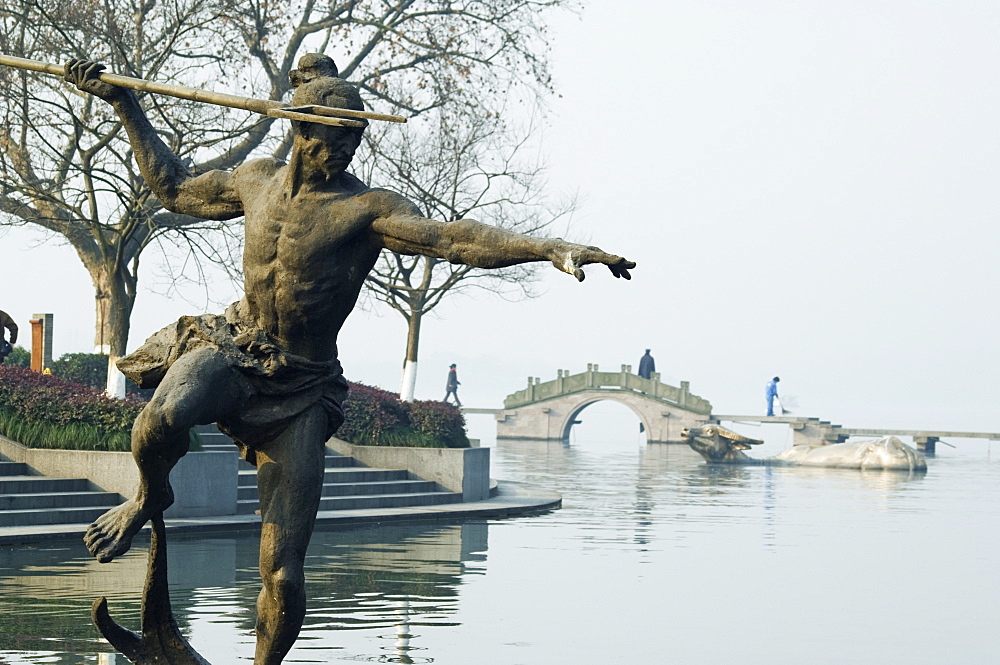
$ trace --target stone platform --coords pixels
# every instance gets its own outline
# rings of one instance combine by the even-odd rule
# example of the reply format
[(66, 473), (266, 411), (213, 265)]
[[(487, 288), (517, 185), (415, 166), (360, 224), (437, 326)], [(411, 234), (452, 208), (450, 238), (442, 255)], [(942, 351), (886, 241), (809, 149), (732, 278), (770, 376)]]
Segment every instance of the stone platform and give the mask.
[[(452, 521), (468, 519), (500, 518), (544, 512), (561, 507), (561, 496), (556, 492), (509, 481), (499, 481), (495, 486), (492, 497), (478, 501), (433, 505), (321, 511), (317, 513), (316, 528), (356, 524), (402, 521)], [(48, 541), (55, 539), (81, 539), (88, 523), (0, 527), (0, 547)], [(181, 532), (244, 530), (254, 531), (260, 528), (260, 516), (255, 514), (242, 515), (210, 516), (167, 519), (166, 524), (168, 533)]]

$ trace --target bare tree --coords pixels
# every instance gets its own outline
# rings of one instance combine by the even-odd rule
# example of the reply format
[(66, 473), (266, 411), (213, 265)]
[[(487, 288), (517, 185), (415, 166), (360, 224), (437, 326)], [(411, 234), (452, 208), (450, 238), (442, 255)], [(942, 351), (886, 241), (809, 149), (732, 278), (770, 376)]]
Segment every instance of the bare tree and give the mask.
[[(473, 218), (514, 232), (532, 235), (546, 229), (573, 210), (572, 202), (552, 205), (545, 196), (544, 165), (530, 156), (527, 141), (533, 134), (531, 123), (514, 130), (503, 114), (468, 115), (459, 109), (458, 113), (437, 112), (418, 126), (406, 128), (384, 127), (367, 136), (363, 166), (369, 182), (391, 182), (393, 187), (415, 202), (425, 216), (446, 221)], [(498, 270), (483, 270), (424, 256), (406, 256), (385, 250), (367, 280), (367, 296), (400, 313), (407, 322), (408, 330), (400, 392), (403, 401), (414, 399), (422, 318), (432, 311), (446, 296), (479, 288), (506, 298), (530, 297), (539, 264), (522, 264)]]
[[(72, 246), (92, 278), (96, 304), (95, 348), (115, 358), (125, 352), (142, 251), (157, 235), (169, 230), (204, 231), (208, 223), (164, 211), (150, 193), (131, 158), (130, 149), (110, 108), (54, 78), (0, 67), (0, 214), (7, 225), (33, 224)], [(87, 56), (107, 61), (115, 70), (135, 76), (175, 82), (208, 75), (229, 57), (217, 28), (220, 13), (201, 0), (178, 0), (168, 5), (110, 0), (66, 4), (50, 0), (13, 0), (0, 8), (0, 51), (57, 62)], [(168, 98), (144, 100), (170, 146), (191, 163), (200, 152), (234, 144), (248, 130), (247, 118), (224, 113), (219, 108)]]
[[(414, 115), (460, 106), (471, 114), (494, 114), (515, 82), (527, 96), (549, 91), (548, 55), (542, 10), (567, 5), (570, 0), (313, 0), (37, 0), (9, 0), (0, 6), (0, 52), (57, 63), (81, 56), (105, 62), (115, 73), (280, 100), (291, 90), (288, 75), (304, 52), (333, 50), (350, 58), (339, 63), (342, 76), (358, 83), (371, 105), (383, 110)], [(231, 228), (168, 213), (151, 194), (132, 162), (128, 142), (110, 109), (55, 79), (0, 67), (0, 224), (31, 224), (72, 245), (92, 277), (97, 305), (95, 346), (115, 357), (125, 353), (141, 254), (156, 238), (180, 244), (198, 258), (233, 266), (232, 257), (203, 235)], [(231, 167), (253, 153), (287, 154), (291, 142), (287, 124), (192, 102), (150, 96), (141, 100), (170, 147), (187, 161), (192, 172)]]

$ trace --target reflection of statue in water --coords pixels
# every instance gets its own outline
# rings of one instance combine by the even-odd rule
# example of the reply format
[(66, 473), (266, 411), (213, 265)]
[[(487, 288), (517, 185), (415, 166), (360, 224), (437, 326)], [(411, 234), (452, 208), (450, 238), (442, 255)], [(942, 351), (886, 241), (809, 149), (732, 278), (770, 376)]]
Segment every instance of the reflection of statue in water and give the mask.
[[(193, 176), (158, 137), (131, 91), (97, 80), (103, 66), (77, 60), (66, 66), (66, 80), (112, 104), (127, 131), (140, 170), (162, 205), (175, 212), (218, 221), (245, 216), (245, 297), (220, 316), (185, 317), (152, 336), (138, 351), (120, 361), (122, 371), (141, 386), (157, 390), (133, 426), (132, 451), (141, 475), (136, 497), (101, 516), (88, 530), (84, 540), (92, 554), (104, 563), (126, 552), (139, 528), (174, 502), (167, 475), (188, 447), (189, 427), (215, 422), (236, 440), (245, 458), (257, 466), (261, 509), (260, 573), (264, 584), (257, 603), (256, 664), (279, 663), (297, 638), (305, 612), (303, 563), (322, 489), (324, 444), (344, 420), (341, 405), (347, 390), (337, 355), (337, 334), (355, 303), (366, 276), (384, 248), (404, 254), (422, 254), (484, 269), (545, 260), (582, 281), (584, 264), (605, 263), (616, 277), (627, 277), (634, 263), (592, 247), (513, 234), (468, 219), (444, 224), (421, 217), (413, 203), (393, 192), (370, 188), (346, 171), (365, 129), (294, 121), (294, 143), (288, 165), (269, 158), (246, 162), (230, 172), (213, 171)], [(354, 86), (331, 75), (337, 71), (328, 57), (311, 54), (301, 59), (292, 105), (321, 105), (360, 110), (364, 107)]]

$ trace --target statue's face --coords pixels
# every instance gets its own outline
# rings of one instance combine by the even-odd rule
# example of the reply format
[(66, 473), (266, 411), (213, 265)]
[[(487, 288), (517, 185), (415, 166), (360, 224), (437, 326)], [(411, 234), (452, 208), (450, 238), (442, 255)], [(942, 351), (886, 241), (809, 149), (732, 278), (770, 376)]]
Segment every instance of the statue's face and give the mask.
[(716, 435), (716, 430), (712, 427), (704, 428), (686, 428), (682, 430), (681, 435), (682, 440), (689, 444), (691, 448), (703, 455), (711, 459), (716, 460), (720, 459), (726, 452), (725, 446), (719, 446), (719, 439)]
[(361, 140), (361, 133), (352, 128), (338, 127), (313, 123), (302, 123), (299, 133), (301, 137), (301, 155), (305, 166), (331, 175), (343, 172), (350, 164)]

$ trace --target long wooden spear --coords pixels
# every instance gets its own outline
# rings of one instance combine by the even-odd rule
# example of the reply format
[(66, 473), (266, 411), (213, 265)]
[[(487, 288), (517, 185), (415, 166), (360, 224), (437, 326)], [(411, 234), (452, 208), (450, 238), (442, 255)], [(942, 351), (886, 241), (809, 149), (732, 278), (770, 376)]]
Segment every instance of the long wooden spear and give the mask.
[[(293, 107), (281, 101), (259, 99), (221, 93), (178, 85), (160, 83), (106, 72), (102, 72), (96, 77), (103, 82), (135, 90), (250, 111), (276, 118), (283, 118), (338, 126), (361, 127), (365, 124), (355, 119), (377, 120), (403, 123), (407, 121), (405, 117), (317, 105)], [(0, 64), (62, 77), (65, 73), (65, 66), (0, 54)]]

